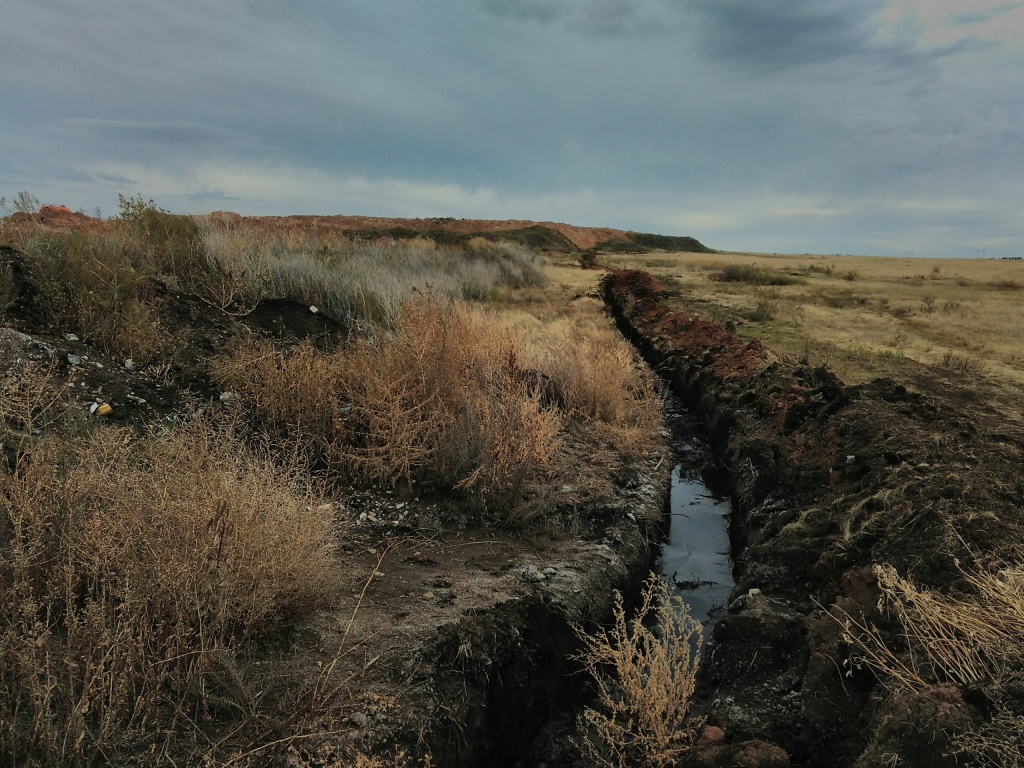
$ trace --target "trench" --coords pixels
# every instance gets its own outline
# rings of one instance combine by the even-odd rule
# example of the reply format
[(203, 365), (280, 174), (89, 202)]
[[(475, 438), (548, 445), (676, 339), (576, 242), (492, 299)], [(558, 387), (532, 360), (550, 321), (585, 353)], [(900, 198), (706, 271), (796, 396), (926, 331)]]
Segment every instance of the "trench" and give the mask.
[[(732, 505), (728, 494), (729, 476), (713, 454), (702, 419), (669, 391), (666, 395), (665, 416), (673, 465), (670, 484), (666, 497), (661, 539), (646, 566), (639, 568), (622, 590), (627, 608), (638, 600), (644, 580), (651, 569), (665, 579), (671, 593), (681, 597), (691, 617), (703, 624), (703, 643), (708, 643), (714, 624), (725, 615), (734, 584), (730, 532)], [(568, 741), (573, 738), (578, 714), (595, 703), (590, 697), (584, 676), (576, 674), (574, 681), (540, 723), (536, 737), (525, 743), (512, 739), (501, 741), (502, 749), (491, 753), (484, 764), (522, 767), (543, 765), (547, 768), (577, 768), (580, 764)], [(569, 632), (569, 627), (550, 627), (549, 632)], [(548, 689), (552, 696), (559, 686)]]
[(672, 472), (664, 537), (657, 562), (657, 571), (667, 582), (672, 593), (682, 598), (691, 617), (702, 624), (704, 641), (708, 640), (714, 623), (725, 614), (731, 592), (735, 586), (729, 529), (732, 510), (731, 502), (726, 492), (727, 478), (715, 460), (699, 419), (670, 394), (666, 402), (666, 420), (671, 432), (676, 461)]

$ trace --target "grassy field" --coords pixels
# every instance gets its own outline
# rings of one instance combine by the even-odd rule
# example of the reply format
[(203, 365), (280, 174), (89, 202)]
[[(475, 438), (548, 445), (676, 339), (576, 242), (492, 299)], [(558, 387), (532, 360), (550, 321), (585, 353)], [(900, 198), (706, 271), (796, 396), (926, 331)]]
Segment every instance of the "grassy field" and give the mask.
[[(615, 493), (616, 476), (650, 457), (663, 423), (659, 386), (607, 317), (597, 291), (605, 269), (581, 269), (578, 254), (539, 254), (517, 243), (474, 238), (445, 244), (424, 237), (352, 239), (343, 233), (284, 228), (223, 218), (173, 216), (139, 199), (122, 201), (121, 216), (104, 221), (84, 217), (43, 225), (28, 216), (0, 220), (0, 358), (0, 752), (6, 765), (186, 764), (245, 765), (244, 756), (345, 725), (349, 713), (323, 694), (330, 671), (261, 667), (261, 655), (286, 631), (338, 607), (339, 584), (352, 577), (357, 517), (349, 503), (361, 493), (402, 500), (440, 499), (465, 526), (522, 536), (570, 534)], [(761, 338), (776, 354), (830, 367), (850, 385), (884, 375), (899, 379), (918, 363), (938, 365), (965, 377), (984, 377), (1003, 389), (1002, 409), (1020, 419), (1019, 389), (1024, 382), (1024, 263), (722, 253), (616, 253), (597, 255), (601, 267), (646, 269), (659, 278), (685, 312), (733, 326), (742, 338)], [(161, 398), (168, 390), (182, 394), (162, 411), (117, 411), (99, 401), (127, 381)], [(679, 748), (677, 723), (653, 751), (670, 757)], [(682, 653), (667, 665), (690, 679), (695, 662)], [(316, 332), (287, 333), (321, 315), (331, 322)], [(156, 727), (164, 742), (141, 757)], [(257, 325), (270, 311), (278, 325)], [(635, 638), (649, 652), (670, 652)]]
[(732, 322), (741, 337), (762, 339), (776, 352), (808, 358), (813, 365), (826, 364), (850, 384), (883, 375), (898, 375), (903, 359), (952, 368), (971, 375), (982, 373), (1015, 385), (1024, 384), (1024, 350), (1019, 331), (1024, 325), (1024, 261), (891, 258), (731, 253), (703, 254), (682, 253), (635, 256), (608, 255), (599, 261), (613, 268), (638, 268), (650, 271), (677, 293), (689, 312), (720, 322)]

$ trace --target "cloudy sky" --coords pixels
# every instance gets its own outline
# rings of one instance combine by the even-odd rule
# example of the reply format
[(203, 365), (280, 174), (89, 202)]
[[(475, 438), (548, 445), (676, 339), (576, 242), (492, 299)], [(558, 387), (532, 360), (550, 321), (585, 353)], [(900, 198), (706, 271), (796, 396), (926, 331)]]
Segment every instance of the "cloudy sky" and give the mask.
[(43, 201), (114, 214), (118, 194), (140, 194), (177, 213), (230, 209), (247, 214), (327, 213), (553, 220), (697, 237), (713, 247), (764, 251), (936, 256), (1024, 255), (1024, 3), (1001, 0), (250, 0), (0, 0), (0, 196), (28, 189)]

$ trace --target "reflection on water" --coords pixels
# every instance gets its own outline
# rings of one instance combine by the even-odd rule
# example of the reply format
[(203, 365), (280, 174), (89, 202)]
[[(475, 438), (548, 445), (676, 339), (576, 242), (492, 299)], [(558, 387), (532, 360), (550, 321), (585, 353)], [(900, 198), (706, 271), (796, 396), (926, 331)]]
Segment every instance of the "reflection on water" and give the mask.
[(689, 607), (691, 616), (701, 621), (706, 626), (725, 611), (729, 595), (734, 585), (728, 531), (728, 519), (731, 509), (729, 500), (716, 496), (698, 479), (687, 478), (680, 466), (673, 471), (671, 495), (671, 520), (667, 539), (663, 545), (660, 563), (661, 574), (667, 579), (674, 592), (682, 597)]
[(670, 498), (670, 522), (659, 560), (659, 572), (668, 582), (673, 593), (680, 595), (688, 606), (691, 616), (705, 625), (705, 640), (710, 636), (709, 627), (725, 613), (730, 593), (734, 586), (729, 534), (730, 500), (712, 492), (702, 479), (702, 472), (713, 467), (713, 460), (706, 442), (699, 434), (698, 424), (694, 416), (680, 407), (677, 401), (671, 398), (667, 404), (667, 416), (675, 436), (676, 446), (681, 462), (673, 471)]

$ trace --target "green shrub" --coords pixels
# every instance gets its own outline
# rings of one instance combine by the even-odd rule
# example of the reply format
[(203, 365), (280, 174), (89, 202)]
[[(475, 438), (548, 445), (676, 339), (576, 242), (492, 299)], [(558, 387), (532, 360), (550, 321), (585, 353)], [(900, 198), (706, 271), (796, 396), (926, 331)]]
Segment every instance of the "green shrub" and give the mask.
[(796, 277), (779, 273), (756, 265), (734, 264), (729, 264), (711, 275), (711, 279), (720, 282), (735, 282), (756, 285), (785, 286), (804, 283), (801, 279)]

